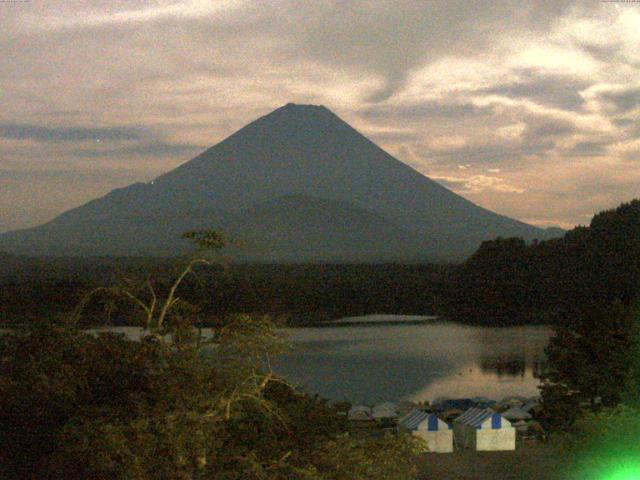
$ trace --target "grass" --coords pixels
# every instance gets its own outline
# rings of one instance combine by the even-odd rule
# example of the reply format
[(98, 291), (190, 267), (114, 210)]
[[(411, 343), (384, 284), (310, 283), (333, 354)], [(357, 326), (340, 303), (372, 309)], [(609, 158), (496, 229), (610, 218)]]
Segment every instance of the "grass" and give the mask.
[(516, 451), (493, 452), (458, 451), (448, 454), (427, 453), (421, 456), (418, 461), (420, 472), (419, 479), (448, 480), (546, 480), (563, 479), (562, 470), (562, 451), (555, 443), (549, 443), (526, 446), (519, 446)]

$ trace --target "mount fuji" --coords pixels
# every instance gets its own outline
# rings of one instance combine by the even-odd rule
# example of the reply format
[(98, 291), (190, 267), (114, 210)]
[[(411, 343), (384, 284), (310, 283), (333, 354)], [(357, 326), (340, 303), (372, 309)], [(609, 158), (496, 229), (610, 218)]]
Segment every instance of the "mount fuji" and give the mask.
[(88, 256), (99, 255), (129, 256), (150, 255), (166, 256), (181, 253), (186, 245), (179, 235), (188, 230), (210, 228), (218, 230), (232, 242), (227, 251), (236, 261), (281, 262), (402, 262), (459, 260), (471, 254), (482, 241), (500, 236), (544, 239), (558, 234), (489, 211), (456, 194), (396, 159), (362, 135), (323, 106), (288, 104), (254, 121), (191, 160), (147, 183), (134, 183), (64, 213), (42, 226), (0, 234), (0, 250), (16, 254)]

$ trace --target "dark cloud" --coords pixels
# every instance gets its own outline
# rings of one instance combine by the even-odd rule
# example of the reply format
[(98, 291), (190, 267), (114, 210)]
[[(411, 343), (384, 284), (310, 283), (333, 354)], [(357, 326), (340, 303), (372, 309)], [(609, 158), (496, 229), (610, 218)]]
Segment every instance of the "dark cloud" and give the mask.
[(460, 164), (481, 165), (493, 165), (507, 162), (508, 163), (522, 156), (523, 151), (515, 145), (471, 145), (446, 149), (434, 149), (427, 147), (417, 148), (416, 153), (422, 157), (440, 165), (456, 165)]
[(477, 93), (494, 94), (517, 99), (529, 99), (539, 104), (556, 107), (567, 110), (579, 111), (585, 101), (579, 92), (590, 86), (591, 82), (568, 76), (554, 75), (543, 75), (530, 70), (526, 71), (518, 72), (521, 79), (514, 82), (505, 83), (478, 90)]
[[(70, 182), (76, 181), (81, 182), (89, 181), (94, 183), (98, 177), (95, 172), (80, 171), (76, 169), (52, 169), (36, 170), (6, 169), (0, 171), (0, 181), (18, 181), (22, 182), (33, 181), (51, 181), (64, 180)], [(103, 181), (133, 181), (136, 176), (129, 171), (119, 170), (101, 170), (99, 177)]]
[(70, 152), (71, 155), (80, 157), (89, 158), (97, 157), (102, 158), (116, 158), (139, 157), (163, 157), (186, 156), (197, 153), (205, 148), (191, 144), (168, 143), (160, 141), (156, 142), (150, 142), (133, 145), (125, 145), (120, 147), (110, 148), (98, 147), (91, 149), (75, 149)]
[(597, 60), (602, 62), (609, 63), (612, 59), (618, 55), (620, 49), (620, 45), (618, 42), (611, 44), (605, 45), (601, 45), (590, 43), (583, 42), (578, 44), (584, 51)]
[(638, 122), (635, 120), (627, 118), (616, 118), (611, 121), (615, 124), (615, 125), (622, 128), (634, 125)]
[(377, 132), (375, 131), (370, 133), (364, 132), (366, 136), (376, 143), (382, 144), (383, 143), (389, 143), (393, 144), (402, 143), (411, 143), (415, 142), (417, 136), (415, 132), (397, 132), (393, 131), (387, 132)]
[(640, 106), (640, 87), (623, 89), (622, 91), (615, 91), (603, 92), (600, 96), (607, 101), (614, 105), (615, 109), (620, 113), (624, 113), (634, 109)]
[(50, 127), (27, 124), (18, 124), (6, 123), (0, 125), (0, 137), (8, 139), (29, 139), (39, 141), (45, 141), (68, 142), (94, 140), (118, 141), (129, 140), (137, 140), (141, 138), (141, 133), (139, 129), (125, 128), (116, 128), (112, 127), (102, 128), (70, 127)]
[(423, 118), (446, 118), (451, 119), (474, 116), (491, 112), (493, 107), (480, 107), (470, 103), (457, 103), (432, 100), (409, 105), (381, 105), (367, 106), (359, 110), (358, 114), (364, 118), (377, 120), (377, 119), (400, 118), (412, 121)]
[(574, 124), (568, 121), (542, 116), (530, 116), (524, 118), (526, 125), (519, 142), (518, 153), (521, 155), (544, 155), (554, 150), (560, 141), (569, 137), (578, 132), (579, 130)]
[(606, 154), (606, 149), (611, 143), (611, 141), (601, 141), (597, 140), (595, 141), (585, 141), (579, 142), (570, 149), (567, 153), (568, 155), (579, 156), (598, 156)]
[(524, 161), (525, 157), (536, 156), (543, 156), (554, 150), (559, 139), (574, 132), (575, 128), (571, 124), (560, 121), (548, 120), (544, 123), (527, 125), (521, 135), (510, 139), (503, 139), (500, 143), (482, 144), (471, 144), (442, 149), (425, 146), (417, 149), (417, 154), (424, 158), (431, 160), (440, 165), (452, 165), (467, 164), (486, 167), (491, 166), (504, 166), (517, 164)]
[(578, 130), (575, 125), (571, 123), (571, 122), (548, 118), (541, 121), (541, 123), (537, 125), (528, 125), (525, 131), (525, 135), (531, 139), (540, 138), (559, 137), (577, 132)]
[(574, 2), (569, 0), (550, 1), (546, 0), (528, 3), (511, 0), (480, 0), (471, 3), (465, 0), (431, 1), (404, 0), (371, 2), (367, 0), (353, 0), (349, 2), (314, 2), (302, 4), (293, 1), (281, 2), (271, 9), (271, 23), (282, 39), (287, 39), (288, 55), (294, 58), (305, 57), (331, 66), (378, 75), (383, 79), (383, 86), (369, 96), (368, 101), (375, 102), (386, 100), (405, 84), (408, 75), (417, 67), (450, 55), (470, 56), (491, 48), (498, 37), (506, 36), (515, 31), (533, 33), (546, 31), (555, 20), (573, 6)]

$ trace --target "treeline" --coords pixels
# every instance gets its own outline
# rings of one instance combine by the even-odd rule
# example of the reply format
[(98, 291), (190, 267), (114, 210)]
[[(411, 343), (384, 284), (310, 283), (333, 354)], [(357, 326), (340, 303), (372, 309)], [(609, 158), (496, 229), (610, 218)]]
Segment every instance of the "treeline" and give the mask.
[[(180, 296), (188, 302), (198, 306), (203, 323), (207, 324), (207, 319), (234, 313), (265, 314), (284, 318), (291, 324), (301, 324), (352, 315), (362, 315), (371, 313), (434, 314), (436, 299), (442, 294), (444, 278), (453, 267), (438, 265), (402, 265), (398, 264), (346, 265), (327, 264), (323, 265), (254, 265), (204, 266), (197, 269), (194, 275), (187, 278), (180, 289)], [(70, 313), (86, 294), (97, 288), (111, 286), (125, 278), (131, 280), (130, 285), (142, 285), (146, 278), (153, 278), (154, 286), (159, 291), (166, 291), (180, 261), (163, 259), (99, 259), (22, 259), (15, 261), (13, 271), (6, 270), (0, 276), (0, 319), (6, 324), (29, 322), (50, 315), (52, 311), (61, 314)], [(125, 324), (132, 313), (120, 306), (102, 304), (92, 301), (90, 316), (97, 323)]]
[(562, 324), (588, 310), (601, 310), (617, 303), (628, 306), (634, 300), (640, 281), (640, 200), (634, 200), (615, 209), (602, 212), (594, 216), (589, 226), (576, 227), (561, 238), (529, 244), (518, 238), (498, 239), (485, 242), (461, 267), (450, 272), (439, 307), (440, 312), (452, 319), (486, 325), (545, 324)]
[[(460, 322), (494, 326), (537, 324), (561, 325), (588, 311), (603, 310), (616, 303), (630, 305), (640, 280), (640, 200), (634, 201), (595, 215), (590, 225), (577, 227), (560, 238), (528, 244), (520, 238), (500, 238), (482, 243), (476, 252), (462, 265), (343, 264), (305, 265), (234, 264), (202, 267), (181, 286), (181, 298), (198, 305), (203, 320), (232, 313), (264, 314), (286, 318), (292, 325), (347, 316), (377, 313), (437, 315)], [(0, 255), (0, 319), (4, 324), (29, 322), (56, 312), (69, 313), (87, 293), (100, 286), (108, 286), (127, 278), (139, 285), (151, 277), (159, 291), (167, 288), (179, 262), (174, 259), (158, 258), (28, 258)], [(107, 320), (114, 324), (124, 323), (131, 312), (111, 308)], [(98, 306), (92, 303), (94, 323), (105, 323)]]

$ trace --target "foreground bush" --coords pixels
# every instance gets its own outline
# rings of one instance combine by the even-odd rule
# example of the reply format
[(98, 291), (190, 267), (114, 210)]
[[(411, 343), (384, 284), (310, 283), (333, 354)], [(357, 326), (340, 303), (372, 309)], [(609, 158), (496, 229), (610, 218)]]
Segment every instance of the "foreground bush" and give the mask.
[[(235, 316), (217, 321), (206, 337), (192, 325), (201, 324), (197, 308), (177, 296), (179, 287), (196, 265), (211, 263), (203, 253), (220, 248), (224, 240), (214, 231), (193, 231), (183, 235), (200, 247), (165, 293), (158, 292), (150, 278), (139, 286), (130, 282), (110, 288), (101, 287), (87, 294), (70, 319), (54, 324), (46, 324), (0, 336), (0, 480), (27, 479), (155, 479), (277, 480), (294, 479), (324, 480), (409, 479), (416, 473), (413, 459), (419, 448), (411, 437), (357, 438), (347, 434), (343, 420), (324, 401), (298, 393), (271, 372), (270, 359), (282, 346), (269, 319)], [(138, 342), (112, 333), (93, 335), (76, 328), (85, 310), (99, 294), (112, 311), (122, 300), (136, 306), (137, 314), (129, 317), (129, 323), (142, 325), (142, 337)]]
[(174, 329), (172, 338), (149, 334), (137, 342), (115, 334), (92, 335), (65, 325), (47, 325), (0, 337), (0, 479), (51, 478), (134, 479), (325, 479), (340, 480), (413, 478), (416, 447), (410, 438), (392, 436), (376, 439), (355, 438), (346, 433), (342, 419), (325, 402), (298, 393), (275, 377), (266, 365), (274, 340), (273, 327), (265, 320), (236, 317), (216, 330), (208, 344), (194, 329), (184, 326)]

